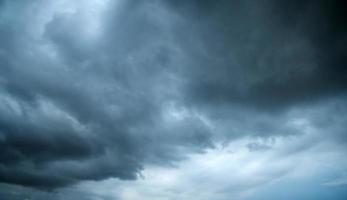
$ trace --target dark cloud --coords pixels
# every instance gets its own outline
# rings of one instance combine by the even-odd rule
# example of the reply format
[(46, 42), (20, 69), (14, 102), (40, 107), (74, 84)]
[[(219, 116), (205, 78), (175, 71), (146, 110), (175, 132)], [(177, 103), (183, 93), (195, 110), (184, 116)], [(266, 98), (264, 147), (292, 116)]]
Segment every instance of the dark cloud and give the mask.
[[(2, 100), (0, 117), (1, 149), (0, 181), (2, 182), (46, 189), (51, 189), (68, 185), (84, 180), (97, 180), (113, 177), (124, 179), (135, 179), (145, 163), (152, 162), (166, 164), (183, 158), (186, 152), (197, 151), (211, 145), (209, 141), (209, 132), (198, 118), (189, 118), (186, 124), (179, 123), (170, 124), (170, 128), (162, 126), (166, 113), (161, 112), (164, 100), (171, 95), (169, 91), (158, 93), (162, 89), (171, 87), (172, 82), (160, 83), (170, 75), (159, 64), (165, 62), (165, 48), (160, 44), (144, 48), (145, 43), (151, 44), (155, 40), (156, 24), (146, 17), (148, 11), (143, 8), (124, 4), (125, 9), (132, 9), (133, 14), (123, 11), (115, 16), (109, 12), (110, 24), (115, 23), (102, 31), (103, 36), (93, 43), (92, 36), (86, 35), (84, 27), (80, 27), (85, 13), (78, 11), (72, 14), (63, 12), (54, 15), (44, 26), (42, 37), (25, 25), (29, 23), (18, 16), (16, 25), (9, 25), (11, 18), (3, 20), (1, 28), (2, 41), (1, 65), (1, 96)], [(28, 4), (18, 8), (11, 4), (6, 8), (8, 12), (19, 9), (30, 16), (33, 8)], [(126, 19), (126, 24), (120, 24), (119, 19)], [(135, 40), (126, 40), (127, 36)], [(150, 48), (149, 52), (141, 52)]]
[[(228, 141), (240, 137), (255, 137), (266, 138), (299, 134), (303, 131), (291, 125), (291, 109), (300, 109), (302, 105), (324, 105), (327, 100), (345, 99), (347, 82), (345, 62), (346, 46), (345, 6), (343, 2), (333, 1), (292, 1), (288, 2), (268, 0), (260, 1), (148, 1), (144, 2), (124, 1), (109, 3), (100, 15), (95, 14), (95, 10), (75, 4), (75, 10), (49, 10), (51, 4), (43, 1), (24, 2), (0, 1), (0, 116), (0, 182), (44, 189), (53, 189), (70, 185), (85, 180), (100, 180), (112, 177), (123, 179), (135, 179), (146, 164), (174, 165), (176, 161), (183, 159), (191, 152), (203, 152), (207, 148), (212, 148), (216, 141)], [(315, 117), (315, 123), (335, 132), (334, 137), (344, 138), (343, 125), (345, 117), (342, 112), (330, 122)], [(250, 150), (264, 150), (268, 147), (251, 142), (248, 146)], [(321, 112), (330, 113), (335, 111), (329, 110)]]
[(233, 104), (239, 104), (268, 110), (281, 109), (300, 103), (317, 101), (322, 98), (345, 94), (346, 90), (346, 72), (345, 67), (346, 41), (345, 6), (343, 1), (293, 1), (287, 2), (270, 1), (219, 1), (215, 2), (207, 1), (180, 1), (170, 4), (174, 8), (184, 15), (187, 23), (180, 31), (181, 36), (177, 39), (182, 45), (191, 61), (186, 68), (189, 74), (187, 90), (188, 101), (210, 105)]

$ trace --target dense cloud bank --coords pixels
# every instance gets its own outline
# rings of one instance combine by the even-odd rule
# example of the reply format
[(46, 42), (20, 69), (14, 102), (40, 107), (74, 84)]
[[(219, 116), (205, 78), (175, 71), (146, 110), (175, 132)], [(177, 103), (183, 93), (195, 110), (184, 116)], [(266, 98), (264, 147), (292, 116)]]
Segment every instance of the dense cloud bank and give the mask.
[[(0, 1), (0, 182), (49, 190), (72, 185), (87, 180), (101, 180), (109, 178), (132, 180), (139, 178), (145, 165), (174, 166), (192, 153), (201, 153), (216, 148), (216, 144), (227, 144), (237, 139), (250, 138), (270, 141), (305, 134), (305, 125), (309, 124), (315, 132), (315, 140), (286, 149), (285, 155), (309, 148), (317, 141), (330, 140), (343, 145), (347, 142), (346, 123), (346, 95), (347, 89), (346, 52), (347, 45), (346, 4), (342, 1), (277, 1), (273, 0), (247, 1), (152, 0), (148, 1), (42, 1), (6, 1)], [(249, 151), (263, 151), (273, 148), (268, 144), (248, 143)]]

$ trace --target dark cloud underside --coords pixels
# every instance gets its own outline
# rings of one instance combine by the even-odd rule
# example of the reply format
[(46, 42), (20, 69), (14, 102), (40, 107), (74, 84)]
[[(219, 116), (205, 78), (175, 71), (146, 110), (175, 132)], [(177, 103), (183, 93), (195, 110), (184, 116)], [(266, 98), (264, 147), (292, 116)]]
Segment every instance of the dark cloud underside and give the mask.
[[(39, 15), (49, 3), (41, 1), (0, 1), (0, 182), (44, 189), (53, 189), (70, 185), (85, 180), (100, 180), (112, 177), (123, 179), (136, 179), (145, 164), (173, 165), (175, 161), (183, 159), (191, 152), (202, 152), (220, 138), (251, 137), (269, 137), (275, 135), (291, 135), (301, 131), (284, 125), (288, 109), (337, 100), (342, 108), (331, 123), (323, 124), (318, 116), (315, 120), (317, 124), (336, 133), (333, 137), (346, 138), (343, 124), (347, 86), (346, 56), (347, 40), (347, 4), (343, 1), (283, 1), (267, 0), (255, 1), (199, 0), (183, 1), (153, 0), (149, 1), (123, 1), (109, 4), (93, 29), (94, 16), (84, 19), (88, 14), (81, 8), (74, 12), (58, 11), (47, 19), (43, 19), (46, 15)], [(217, 120), (221, 132), (217, 134), (208, 126), (201, 116), (206, 116)], [(249, 150), (267, 150), (267, 146), (249, 144)], [(39, 22), (43, 25), (34, 25)]]

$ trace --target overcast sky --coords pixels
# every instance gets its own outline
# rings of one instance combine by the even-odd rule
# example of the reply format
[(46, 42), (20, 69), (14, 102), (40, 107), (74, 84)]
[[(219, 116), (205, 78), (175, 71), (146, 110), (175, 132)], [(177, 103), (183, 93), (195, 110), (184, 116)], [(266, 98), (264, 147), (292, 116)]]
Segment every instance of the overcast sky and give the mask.
[(0, 200), (204, 200), (346, 200), (347, 194), (347, 4), (337, 0), (97, 0), (0, 0)]

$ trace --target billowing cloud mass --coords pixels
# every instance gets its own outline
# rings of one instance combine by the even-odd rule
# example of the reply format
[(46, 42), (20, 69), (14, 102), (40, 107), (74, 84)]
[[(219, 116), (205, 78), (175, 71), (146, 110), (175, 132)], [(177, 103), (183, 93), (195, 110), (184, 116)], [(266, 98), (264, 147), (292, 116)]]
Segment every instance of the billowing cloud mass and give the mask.
[(91, 0), (23, 1), (0, 0), (0, 200), (25, 199), (65, 199), (100, 200), (177, 199), (218, 200), (241, 199), (251, 200), (272, 199), (345, 199), (347, 195), (346, 181), (347, 167), (347, 60), (347, 4), (342, 1), (306, 0), (302, 1), (252, 0), (153, 0), (145, 1), (123, 0)]

